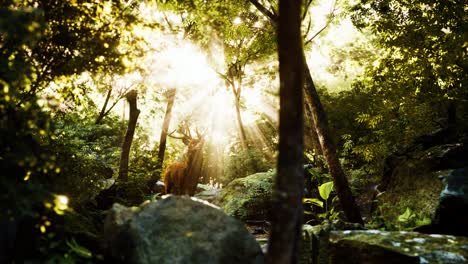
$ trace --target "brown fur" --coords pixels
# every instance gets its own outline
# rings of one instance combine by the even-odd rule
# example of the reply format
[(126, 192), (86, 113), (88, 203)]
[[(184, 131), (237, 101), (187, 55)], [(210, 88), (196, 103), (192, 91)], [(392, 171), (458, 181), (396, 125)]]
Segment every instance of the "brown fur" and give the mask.
[(177, 195), (181, 195), (183, 191), (183, 184), (184, 178), (186, 173), (185, 172), (187, 168), (187, 163), (185, 162), (177, 162), (172, 164), (166, 169), (164, 181), (165, 185), (165, 193), (167, 194), (171, 193)]
[(189, 144), (189, 148), (187, 154), (188, 158), (188, 162), (176, 162), (167, 167), (164, 178), (165, 188), (165, 194), (185, 195), (194, 196), (198, 182), (201, 176), (201, 171), (203, 160), (202, 147), (203, 149), (203, 141), (198, 140), (194, 140)]

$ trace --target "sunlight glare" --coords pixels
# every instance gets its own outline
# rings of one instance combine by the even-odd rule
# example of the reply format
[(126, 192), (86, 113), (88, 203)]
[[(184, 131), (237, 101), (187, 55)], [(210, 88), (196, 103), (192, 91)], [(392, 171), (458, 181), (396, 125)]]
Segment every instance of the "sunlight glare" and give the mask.
[(235, 25), (239, 25), (242, 24), (242, 19), (240, 17), (236, 17), (233, 21), (234, 26)]

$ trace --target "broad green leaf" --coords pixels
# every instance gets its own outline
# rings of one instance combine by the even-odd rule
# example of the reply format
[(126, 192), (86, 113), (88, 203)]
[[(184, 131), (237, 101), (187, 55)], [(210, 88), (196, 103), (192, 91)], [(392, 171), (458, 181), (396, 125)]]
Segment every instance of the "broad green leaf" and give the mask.
[(412, 213), (411, 209), (407, 207), (404, 213), (402, 214), (398, 217), (398, 221), (403, 222), (408, 222), (414, 215)]
[(305, 203), (307, 203), (315, 205), (320, 207), (323, 208), (323, 202), (316, 198), (304, 198), (303, 201)]
[(325, 200), (327, 200), (328, 199), (330, 194), (334, 187), (332, 181), (328, 182), (327, 182), (319, 186), (319, 192), (321, 197)]

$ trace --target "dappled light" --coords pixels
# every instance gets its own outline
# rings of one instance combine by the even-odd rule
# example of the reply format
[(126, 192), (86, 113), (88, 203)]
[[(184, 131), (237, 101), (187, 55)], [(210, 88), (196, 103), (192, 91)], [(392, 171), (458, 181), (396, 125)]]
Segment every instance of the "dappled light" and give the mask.
[(467, 211), (468, 135), (466, 8), (463, 1), (269, 0), (224, 1), (188, 0), (139, 1), (135, 0), (7, 0), (0, 3), (0, 263), (190, 263), (316, 263), (414, 263), (465, 263), (468, 258), (468, 216), (459, 213)]

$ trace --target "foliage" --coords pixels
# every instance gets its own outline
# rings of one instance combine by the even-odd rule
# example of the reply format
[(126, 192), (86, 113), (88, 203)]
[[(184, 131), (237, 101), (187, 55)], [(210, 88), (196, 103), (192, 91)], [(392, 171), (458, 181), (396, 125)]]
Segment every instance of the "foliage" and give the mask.
[(228, 162), (225, 168), (223, 178), (219, 180), (223, 185), (227, 185), (230, 182), (236, 179), (245, 177), (253, 174), (259, 172), (263, 172), (267, 171), (272, 168), (272, 164), (268, 163), (263, 154), (258, 150), (254, 148), (248, 148), (250, 149), (242, 150), (232, 151), (229, 156)]
[[(64, 237), (53, 237), (53, 230), (61, 228), (63, 217), (70, 211), (67, 196), (55, 194), (67, 194), (77, 198), (74, 202), (79, 202), (92, 193), (92, 189), (82, 188), (97, 185), (86, 181), (102, 175), (100, 169), (106, 170), (105, 165), (101, 164), (99, 155), (95, 155), (96, 145), (89, 148), (84, 147), (93, 140), (83, 138), (94, 133), (108, 133), (111, 129), (103, 128), (94, 130), (88, 126), (81, 130), (76, 116), (71, 115), (59, 121), (60, 116), (52, 116), (57, 123), (51, 121), (51, 112), (45, 112), (37, 91), (46, 89), (51, 82), (87, 71), (94, 71), (101, 68), (117, 70), (122, 69), (120, 61), (122, 54), (117, 49), (119, 38), (118, 27), (131, 20), (129, 14), (123, 13), (124, 5), (118, 1), (102, 3), (91, 1), (15, 1), (2, 1), (0, 7), (0, 167), (4, 174), (0, 179), (0, 203), (4, 209), (1, 213), (0, 220), (10, 221), (18, 232), (16, 240), (22, 247), (22, 255), (13, 256), (18, 263), (40, 258), (38, 255), (53, 255), (54, 246)], [(69, 85), (66, 90), (60, 91), (63, 98), (69, 96), (73, 98), (76, 91)], [(112, 15), (123, 22), (108, 24), (107, 20), (113, 20)], [(75, 252), (78, 247), (76, 243), (72, 243)], [(67, 133), (74, 134), (72, 139)], [(75, 155), (76, 159), (67, 159)], [(72, 125), (66, 121), (73, 121)]]
[(81, 117), (78, 113), (58, 114), (55, 117), (54, 130), (54, 139), (50, 147), (58, 158), (56, 161), (62, 165), (60, 176), (55, 182), (62, 190), (67, 192), (74, 203), (78, 204), (86, 201), (94, 197), (101, 190), (109, 185), (107, 182), (115, 173), (118, 167), (119, 154), (123, 131), (114, 118), (107, 119), (101, 124), (95, 125), (93, 119), (88, 116)]
[[(366, 137), (354, 137), (358, 140), (364, 140), (367, 144), (353, 150), (369, 161), (393, 151), (399, 146), (397, 142), (407, 144), (417, 136), (441, 127), (446, 127), (448, 123), (453, 122), (449, 108), (456, 106), (462, 111), (466, 111), (466, 90), (467, 80), (465, 56), (467, 52), (466, 41), (466, 19), (464, 19), (463, 1), (452, 1), (444, 2), (427, 0), (417, 1), (386, 1), (358, 1), (350, 11), (355, 25), (374, 34), (375, 45), (380, 48), (381, 54), (371, 67), (367, 69), (366, 75), (354, 83), (354, 90), (369, 95), (366, 103), (367, 109), (354, 112), (354, 119), (371, 133)], [(462, 112), (457, 112), (456, 118), (463, 122), (466, 117)]]
[[(322, 220), (326, 219), (331, 220), (339, 219), (341, 212), (339, 211), (333, 206), (330, 209), (329, 203), (330, 199), (330, 195), (334, 188), (333, 181), (332, 181), (321, 184), (318, 188), (319, 194), (322, 200), (315, 198), (304, 198), (303, 203), (307, 204), (311, 204), (319, 207), (324, 209), (325, 212), (317, 214), (317, 217)], [(332, 204), (337, 201), (336, 195), (331, 201)], [(310, 212), (305, 212), (308, 214), (313, 214)]]
[(431, 223), (431, 219), (427, 217), (421, 218), (416, 214), (408, 207), (407, 207), (404, 213), (399, 216), (398, 219), (402, 226), (398, 229), (404, 228), (402, 229), (413, 229), (421, 226), (430, 224)]
[(395, 222), (388, 221), (382, 217), (381, 212), (385, 210), (389, 205), (384, 204), (378, 207), (378, 211), (367, 225), (370, 228), (378, 228), (386, 230), (413, 230), (419, 227), (431, 224), (432, 220), (428, 217), (416, 212), (414, 212), (411, 208), (407, 207), (404, 209), (403, 213), (399, 215), (397, 221)]

